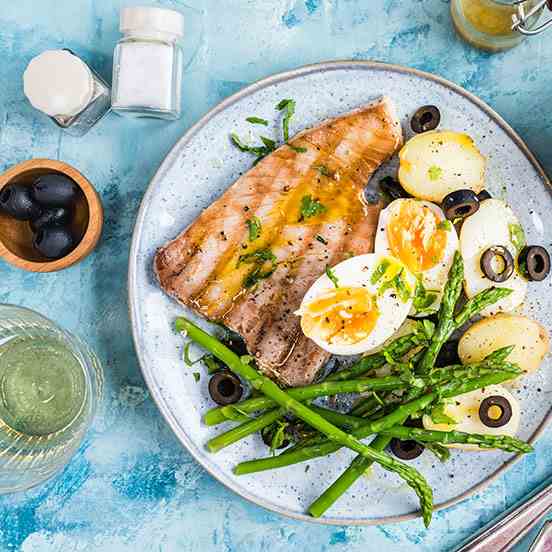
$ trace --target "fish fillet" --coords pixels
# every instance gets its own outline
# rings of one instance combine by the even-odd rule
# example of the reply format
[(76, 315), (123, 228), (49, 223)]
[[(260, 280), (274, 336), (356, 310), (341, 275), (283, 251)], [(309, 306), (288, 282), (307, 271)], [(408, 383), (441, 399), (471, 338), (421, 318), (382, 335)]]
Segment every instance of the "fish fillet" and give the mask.
[(161, 287), (175, 299), (209, 319), (223, 324), (242, 336), (249, 352), (264, 372), (285, 385), (296, 386), (311, 383), (330, 356), (302, 334), (298, 317), (294, 314), (307, 290), (324, 271), (349, 256), (372, 252), (380, 206), (368, 204), (364, 198), (364, 189), (375, 170), (395, 153), (403, 141), (401, 126), (390, 99), (382, 99), (304, 131), (263, 159), (231, 186), (176, 238), (159, 249), (154, 259), (154, 268)]

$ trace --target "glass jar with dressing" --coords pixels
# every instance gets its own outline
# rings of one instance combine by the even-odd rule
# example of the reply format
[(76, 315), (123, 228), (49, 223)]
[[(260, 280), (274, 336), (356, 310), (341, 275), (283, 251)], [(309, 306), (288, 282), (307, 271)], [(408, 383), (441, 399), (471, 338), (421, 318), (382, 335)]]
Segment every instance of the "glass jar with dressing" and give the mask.
[(535, 26), (546, 4), (552, 9), (551, 0), (451, 0), (451, 15), (455, 29), (462, 38), (474, 46), (483, 49), (496, 52), (506, 50), (518, 45), (528, 35), (538, 34), (552, 24), (552, 19), (539, 26)]
[(114, 52), (112, 107), (119, 114), (134, 117), (150, 117), (166, 119), (178, 119), (181, 113), (181, 97), (182, 55), (180, 41), (183, 37), (184, 17), (180, 12), (156, 7), (133, 7), (123, 8), (120, 18), (120, 29), (124, 36), (117, 45)]

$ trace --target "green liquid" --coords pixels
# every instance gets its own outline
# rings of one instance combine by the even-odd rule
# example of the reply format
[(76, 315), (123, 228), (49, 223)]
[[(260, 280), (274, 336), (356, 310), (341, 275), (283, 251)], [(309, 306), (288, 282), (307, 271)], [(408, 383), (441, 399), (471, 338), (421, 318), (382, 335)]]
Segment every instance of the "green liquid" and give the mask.
[(33, 436), (44, 436), (54, 434), (70, 427), (82, 411), (86, 400), (86, 384), (83, 369), (79, 360), (61, 340), (52, 336), (18, 336), (0, 346), (0, 421), (18, 433)]

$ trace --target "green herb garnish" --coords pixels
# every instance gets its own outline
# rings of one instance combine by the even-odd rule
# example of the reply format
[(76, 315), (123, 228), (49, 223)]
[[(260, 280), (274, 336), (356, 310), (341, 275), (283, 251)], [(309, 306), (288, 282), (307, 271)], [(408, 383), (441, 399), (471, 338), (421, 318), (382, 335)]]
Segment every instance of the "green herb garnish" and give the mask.
[(389, 267), (391, 263), (386, 259), (383, 259), (378, 265), (374, 271), (371, 277), (370, 281), (372, 285), (374, 285), (382, 278)]
[(278, 427), (274, 433), (271, 440), (270, 450), (273, 455), (276, 455), (276, 450), (284, 444), (285, 440), (285, 431), (289, 423), (285, 422), (277, 421)]
[(437, 300), (437, 293), (429, 292), (425, 287), (422, 282), (421, 277), (418, 277), (413, 301), (413, 306), (417, 313), (425, 311)]
[(320, 165), (313, 168), (317, 169), (320, 174), (324, 176), (331, 177), (332, 175), (331, 171), (324, 165)]
[(260, 249), (253, 252), (242, 255), (239, 257), (237, 267), (238, 267), (243, 263), (255, 263), (269, 261), (275, 264), (277, 259), (270, 249)]
[(232, 142), (239, 150), (243, 152), (250, 153), (256, 156), (255, 165), (263, 158), (269, 154), (276, 149), (276, 145), (275, 141), (265, 137), (261, 136), (260, 138), (263, 143), (263, 146), (250, 146), (246, 144), (238, 137), (236, 133), (231, 133), (230, 137)]
[(213, 355), (205, 355), (203, 359), (204, 362), (207, 368), (207, 373), (210, 375), (215, 373), (222, 369), (220, 365)]
[(430, 416), (434, 424), (445, 424), (454, 425), (458, 422), (444, 412), (445, 407), (446, 406), (442, 403), (435, 406), (431, 409)]
[(248, 228), (249, 236), (249, 241), (254, 241), (260, 237), (262, 231), (262, 227), (260, 219), (256, 215), (251, 218), (245, 221)]
[(296, 104), (295, 100), (291, 99), (282, 99), (276, 106), (277, 111), (284, 111), (283, 121), (282, 119), (283, 136), (284, 142), (288, 142), (289, 138), (289, 123), (295, 112), (295, 108)]
[(294, 151), (297, 153), (305, 153), (307, 152), (307, 148), (293, 145), (288, 143), (287, 145)]
[(315, 237), (316, 240), (325, 245), (328, 245), (328, 241), (320, 235), (318, 233)]
[(429, 178), (433, 181), (437, 180), (441, 177), (443, 172), (442, 168), (439, 167), (435, 165), (432, 165), (428, 170), (428, 174)]
[(313, 199), (311, 195), (305, 195), (301, 200), (300, 211), (300, 215), (299, 222), (312, 217), (325, 213), (328, 209), (321, 202), (316, 199)]
[(379, 294), (381, 295), (389, 289), (395, 289), (400, 299), (403, 303), (407, 302), (411, 296), (411, 292), (407, 284), (403, 278), (404, 273), (404, 269), (401, 269), (394, 277), (387, 281), (382, 284), (379, 289)]
[(510, 223), (508, 226), (510, 236), (510, 240), (512, 244), (515, 248), (518, 254), (526, 244), (526, 240), (525, 236), (524, 231), (521, 225), (519, 224)]
[(444, 219), (438, 223), (437, 228), (438, 229), (440, 230), (451, 231), (453, 227), (451, 221), (447, 220), (449, 219)]
[(193, 375), (194, 379), (196, 383), (200, 381), (200, 373), (198, 372), (194, 372)]
[(335, 287), (336, 288), (340, 287), (339, 286), (339, 282), (337, 277), (332, 269), (328, 266), (326, 266), (325, 272), (327, 276), (331, 281)]
[(268, 121), (265, 119), (253, 116), (251, 117), (246, 118), (246, 121), (252, 124), (262, 125), (264, 126), (268, 126)]
[(269, 278), (274, 272), (275, 268), (270, 269), (265, 271), (263, 271), (261, 267), (256, 267), (251, 273), (246, 276), (243, 283), (244, 287), (250, 288), (257, 284), (261, 280)]

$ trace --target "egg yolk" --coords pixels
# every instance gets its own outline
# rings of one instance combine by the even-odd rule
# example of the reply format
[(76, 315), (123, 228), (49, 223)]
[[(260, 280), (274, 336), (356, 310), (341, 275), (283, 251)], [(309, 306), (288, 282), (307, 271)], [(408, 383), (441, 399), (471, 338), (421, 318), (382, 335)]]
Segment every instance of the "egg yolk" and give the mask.
[(447, 239), (447, 230), (439, 228), (440, 219), (430, 208), (415, 200), (404, 200), (399, 202), (391, 212), (387, 226), (387, 235), (390, 248), (393, 255), (398, 258), (414, 273), (422, 272), (431, 269), (441, 261), (444, 255)]
[(341, 287), (328, 291), (314, 299), (302, 308), (301, 328), (307, 337), (317, 338), (331, 344), (355, 344), (368, 337), (375, 327), (379, 314), (375, 297), (367, 289), (360, 287)]

